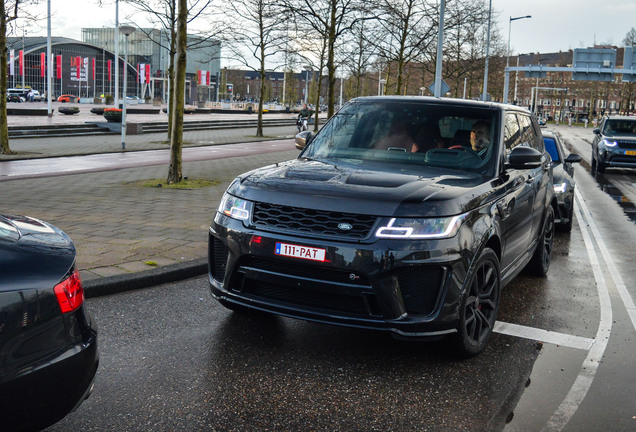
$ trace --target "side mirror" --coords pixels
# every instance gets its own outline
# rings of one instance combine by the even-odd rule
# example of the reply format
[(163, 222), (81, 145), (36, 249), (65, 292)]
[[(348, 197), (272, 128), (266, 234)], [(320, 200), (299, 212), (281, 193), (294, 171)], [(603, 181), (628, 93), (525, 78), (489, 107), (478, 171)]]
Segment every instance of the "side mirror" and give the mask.
[(295, 137), (295, 147), (299, 150), (303, 150), (313, 137), (312, 133), (309, 131), (305, 131), (298, 133)]
[(599, 133), (600, 135), (600, 128), (595, 128), (594, 130), (593, 128), (593, 133), (598, 135)]
[(518, 146), (511, 150), (511, 151), (507, 157), (507, 161), (504, 168), (515, 169), (527, 169), (540, 167), (542, 163), (543, 154), (537, 150), (533, 148), (525, 146)]
[(582, 159), (580, 155), (571, 153), (568, 156), (565, 160), (566, 163), (577, 163), (581, 161)]

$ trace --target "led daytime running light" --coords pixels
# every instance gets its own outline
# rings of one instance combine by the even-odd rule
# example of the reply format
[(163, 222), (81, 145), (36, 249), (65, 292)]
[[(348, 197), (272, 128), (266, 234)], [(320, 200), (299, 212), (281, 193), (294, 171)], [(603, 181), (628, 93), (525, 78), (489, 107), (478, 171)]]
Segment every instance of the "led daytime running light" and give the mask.
[(444, 221), (444, 230), (440, 232), (421, 234), (414, 233), (415, 229), (412, 227), (408, 227), (393, 226), (396, 222), (397, 218), (392, 218), (387, 225), (378, 229), (376, 236), (380, 238), (400, 238), (423, 239), (429, 239), (448, 238), (454, 236), (466, 215), (461, 215), (450, 218), (446, 218), (430, 219), (429, 220)]

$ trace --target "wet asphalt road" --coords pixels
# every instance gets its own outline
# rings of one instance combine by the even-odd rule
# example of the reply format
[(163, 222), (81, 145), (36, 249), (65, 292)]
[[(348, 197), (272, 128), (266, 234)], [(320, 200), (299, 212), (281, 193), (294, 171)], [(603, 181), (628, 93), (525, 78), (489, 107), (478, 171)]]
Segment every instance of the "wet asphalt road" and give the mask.
[[(94, 394), (75, 412), (48, 430), (55, 431), (162, 431), (175, 430), (258, 431), (534, 431), (547, 430), (584, 431), (630, 431), (636, 429), (634, 307), (628, 301), (636, 297), (636, 250), (633, 246), (636, 228), (616, 199), (605, 192), (602, 183), (612, 180), (633, 186), (636, 174), (625, 170), (609, 170), (603, 178), (591, 176), (585, 163), (576, 167), (577, 189), (577, 219), (571, 234), (557, 234), (549, 277), (540, 279), (521, 274), (503, 291), (498, 324), (514, 324), (528, 333), (523, 337), (499, 328), (486, 351), (475, 359), (458, 360), (447, 354), (443, 343), (405, 343), (374, 332), (328, 326), (259, 314), (238, 315), (226, 310), (211, 299), (205, 278), (86, 301), (99, 326), (101, 362)], [(570, 148), (589, 160), (588, 130), (560, 130)]]

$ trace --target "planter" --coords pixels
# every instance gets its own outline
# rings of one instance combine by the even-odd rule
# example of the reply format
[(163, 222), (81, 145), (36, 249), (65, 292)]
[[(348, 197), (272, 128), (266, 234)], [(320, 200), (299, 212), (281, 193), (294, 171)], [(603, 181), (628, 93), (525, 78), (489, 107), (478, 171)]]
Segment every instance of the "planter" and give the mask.
[(122, 119), (122, 111), (119, 109), (112, 108), (110, 109), (105, 109), (103, 113), (104, 118), (109, 122), (114, 123), (121, 123)]
[(73, 115), (79, 113), (79, 111), (80, 111), (78, 107), (59, 107), (58, 109), (58, 113), (59, 112), (66, 115)]

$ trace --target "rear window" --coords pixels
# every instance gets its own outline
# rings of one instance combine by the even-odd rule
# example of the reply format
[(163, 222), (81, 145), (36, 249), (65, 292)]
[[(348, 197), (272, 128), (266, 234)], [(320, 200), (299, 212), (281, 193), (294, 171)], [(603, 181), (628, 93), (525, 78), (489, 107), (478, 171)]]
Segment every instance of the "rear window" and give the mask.
[(552, 161), (556, 162), (560, 162), (558, 151), (556, 147), (556, 143), (554, 139), (552, 138), (544, 137), (544, 142), (545, 148), (550, 155), (552, 159)]

